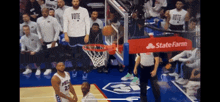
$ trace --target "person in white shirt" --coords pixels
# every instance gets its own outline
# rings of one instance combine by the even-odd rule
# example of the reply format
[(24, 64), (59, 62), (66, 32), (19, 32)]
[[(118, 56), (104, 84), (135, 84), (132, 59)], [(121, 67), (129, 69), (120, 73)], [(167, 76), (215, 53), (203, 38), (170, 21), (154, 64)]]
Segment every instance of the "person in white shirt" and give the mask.
[[(87, 82), (83, 82), (81, 88), (83, 95), (82, 102), (98, 102), (92, 93), (90, 93), (90, 84)], [(93, 100), (90, 100), (91, 99)]]
[(183, 9), (184, 4), (184, 0), (177, 0), (176, 4), (176, 8), (171, 10), (167, 10), (165, 14), (166, 18), (167, 16), (166, 22), (164, 28), (166, 30), (168, 30), (168, 28), (171, 30), (183, 30), (183, 25), (185, 25), (185, 30), (188, 30), (189, 13), (189, 12)]
[(28, 25), (30, 28), (30, 32), (36, 34), (37, 34), (37, 23), (35, 22), (30, 20), (30, 16), (26, 13), (24, 13), (22, 17), (23, 17), (23, 21), (25, 21), (21, 24), (20, 25), (20, 36), (21, 36), (25, 35), (23, 31), (23, 28), (22, 28), (24, 25)]
[[(170, 59), (169, 58), (169, 62), (180, 61), (180, 62), (184, 62), (184, 64), (182, 68), (184, 69), (182, 69), (183, 71), (183, 78), (180, 78), (175, 81), (180, 84), (185, 84), (187, 83), (189, 78), (190, 78), (191, 73), (194, 68), (200, 68), (200, 49), (196, 48), (192, 48), (192, 50), (186, 50), (177, 55)], [(170, 75), (177, 76), (179, 75), (175, 72)], [(186, 57), (188, 58), (183, 58)]]
[[(30, 68), (29, 64), (31, 63), (35, 63), (37, 67), (37, 71), (36, 71), (35, 75), (40, 75), (40, 66), (41, 62), (42, 58), (41, 60), (42, 53), (40, 52), (41, 48), (41, 44), (39, 39), (37, 35), (38, 34), (32, 33), (31, 34), (30, 27), (27, 25), (23, 25), (25, 26), (22, 26), (24, 33), (26, 34), (22, 36), (20, 40), (21, 46), (20, 63), (22, 63), (25, 67), (26, 65), (26, 70), (22, 73), (24, 74), (28, 74), (32, 72), (32, 70)], [(26, 49), (27, 47), (27, 51)]]
[(50, 46), (50, 48), (54, 48), (58, 39), (59, 33), (60, 33), (59, 24), (56, 19), (56, 18), (49, 16), (48, 17), (49, 13), (49, 9), (45, 8), (42, 9), (42, 14), (43, 16), (37, 19), (38, 28), (37, 29), (38, 36), (41, 42), (43, 49), (43, 51), (44, 49), (46, 54), (45, 56), (48, 60), (44, 63), (46, 63), (46, 68), (48, 68), (44, 73), (44, 75), (49, 75), (47, 74), (51, 73), (50, 64), (52, 62), (49, 57), (53, 52), (53, 55), (55, 51), (51, 49), (48, 49), (47, 46), (48, 44), (52, 44)]
[(98, 23), (99, 24), (99, 28), (102, 29), (103, 27), (103, 23), (100, 19), (96, 18), (98, 17), (98, 12), (97, 11), (93, 11), (91, 15), (90, 22), (90, 29), (92, 27), (93, 23)]
[(150, 1), (146, 1), (148, 2), (144, 4), (144, 7), (145, 13), (149, 14), (150, 17), (160, 17), (160, 14), (164, 12), (164, 9), (167, 5), (167, 0), (148, 0)]
[(65, 5), (65, 1), (63, 0), (59, 0), (57, 1), (58, 3), (58, 7), (55, 11), (55, 17), (61, 26), (62, 29), (61, 30), (63, 33), (63, 16), (65, 9), (69, 8), (70, 7)]
[(135, 73), (133, 74), (137, 74), (137, 68), (140, 63), (141, 68), (140, 71), (140, 90), (141, 90), (140, 94), (141, 102), (147, 102), (147, 95), (146, 97), (147, 92), (146, 87), (148, 84), (148, 80), (150, 80), (152, 88), (153, 93), (155, 98), (155, 102), (161, 102), (160, 92), (160, 88), (158, 82), (157, 74), (157, 70), (159, 65), (159, 55), (160, 54), (151, 52), (148, 52), (144, 53), (137, 54), (139, 55), (137, 56), (133, 72)]
[[(177, 0), (176, 3), (176, 8), (171, 10), (167, 10), (165, 14), (166, 19), (167, 17), (164, 27), (165, 30), (171, 29), (169, 30), (181, 30), (181, 31), (183, 30), (183, 26), (185, 25), (185, 29), (186, 31), (188, 30), (189, 14), (186, 10), (183, 9), (184, 3), (185, 3), (184, 0)], [(178, 51), (173, 51), (175, 52), (167, 52), (167, 59), (171, 59), (171, 57), (172, 57), (179, 53)], [(177, 35), (182, 37), (187, 36), (181, 33), (177, 33)], [(164, 63), (167, 65), (171, 64), (172, 63), (166, 62)], [(173, 63), (172, 65), (173, 67), (175, 63)]]
[[(64, 37), (66, 42), (68, 42), (70, 46), (73, 46), (77, 44), (81, 44), (83, 45), (87, 43), (88, 43), (89, 39), (90, 27), (90, 23), (89, 14), (87, 9), (79, 6), (80, 2), (79, 0), (72, 0), (72, 7), (65, 9), (63, 16), (63, 21), (64, 23), (63, 28), (65, 36)], [(79, 61), (82, 63), (83, 67), (81, 68), (86, 69), (89, 67), (89, 62), (90, 60), (87, 54), (82, 50), (82, 46), (75, 46), (77, 47), (72, 47), (72, 53), (73, 57), (72, 62), (73, 68), (76, 68), (77, 64), (77, 61)], [(85, 73), (85, 70), (84, 71)]]

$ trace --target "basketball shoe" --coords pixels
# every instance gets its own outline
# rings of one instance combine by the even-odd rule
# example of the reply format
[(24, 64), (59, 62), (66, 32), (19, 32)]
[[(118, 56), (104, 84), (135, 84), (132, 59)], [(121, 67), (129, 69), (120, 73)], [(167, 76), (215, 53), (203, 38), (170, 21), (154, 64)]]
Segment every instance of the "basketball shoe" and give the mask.
[(122, 81), (131, 80), (133, 80), (134, 77), (133, 74), (127, 73), (128, 74), (121, 78)]

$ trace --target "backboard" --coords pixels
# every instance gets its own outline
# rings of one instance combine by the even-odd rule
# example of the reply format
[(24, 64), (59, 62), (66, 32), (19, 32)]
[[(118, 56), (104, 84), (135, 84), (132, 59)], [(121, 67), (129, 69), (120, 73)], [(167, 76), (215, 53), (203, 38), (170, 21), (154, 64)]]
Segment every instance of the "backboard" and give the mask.
[[(109, 45), (115, 44), (117, 45), (116, 52), (114, 55), (115, 57), (119, 62), (120, 63), (124, 65), (128, 65), (128, 58), (125, 57), (128, 57), (128, 51), (124, 49), (129, 46), (128, 45), (128, 13), (124, 10), (126, 9), (122, 8), (116, 0), (105, 0), (105, 25), (110, 25), (112, 26), (114, 30), (114, 34), (110, 36), (105, 36), (104, 39), (104, 44)], [(123, 45), (123, 47), (122, 51), (119, 51), (119, 45)]]

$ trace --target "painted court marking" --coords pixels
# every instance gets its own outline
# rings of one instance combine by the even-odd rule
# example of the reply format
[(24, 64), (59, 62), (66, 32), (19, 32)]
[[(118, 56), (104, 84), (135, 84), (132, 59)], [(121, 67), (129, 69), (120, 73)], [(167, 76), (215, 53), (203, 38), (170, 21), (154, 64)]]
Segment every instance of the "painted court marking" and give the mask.
[(181, 88), (173, 81), (171, 81), (181, 92), (187, 96), (187, 98), (189, 98), (192, 102), (196, 102), (191, 98), (190, 97), (190, 96), (185, 93), (182, 89), (183, 88)]
[[(54, 90), (52, 86), (42, 86), (38, 87), (21, 87), (20, 90), (20, 102), (53, 102), (57, 101), (55, 99), (55, 94)], [(90, 91), (96, 98), (97, 99), (103, 100), (101, 101), (99, 102), (110, 102), (107, 98), (107, 97), (100, 89), (96, 84), (91, 84)], [(81, 89), (81, 85), (73, 85), (74, 88), (78, 98), (78, 101), (80, 102), (83, 97), (83, 95)], [(69, 95), (72, 97), (72, 94)]]

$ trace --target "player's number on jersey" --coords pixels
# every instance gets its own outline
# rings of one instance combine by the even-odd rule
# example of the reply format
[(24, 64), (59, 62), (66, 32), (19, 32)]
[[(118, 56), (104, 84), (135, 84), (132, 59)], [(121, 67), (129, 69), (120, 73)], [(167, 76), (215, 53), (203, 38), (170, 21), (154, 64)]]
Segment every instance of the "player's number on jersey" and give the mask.
[(65, 86), (65, 91), (67, 91), (69, 89), (69, 85)]

